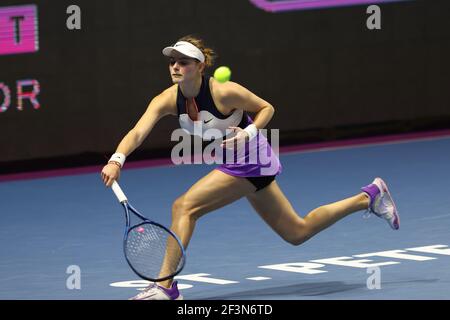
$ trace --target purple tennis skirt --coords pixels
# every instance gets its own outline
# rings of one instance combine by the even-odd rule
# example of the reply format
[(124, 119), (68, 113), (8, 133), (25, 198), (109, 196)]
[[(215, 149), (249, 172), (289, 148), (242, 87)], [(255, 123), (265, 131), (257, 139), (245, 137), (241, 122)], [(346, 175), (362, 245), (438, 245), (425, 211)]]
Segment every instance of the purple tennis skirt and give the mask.
[(223, 164), (219, 165), (216, 169), (233, 176), (242, 177), (252, 177), (271, 176), (281, 174), (282, 168), (278, 155), (276, 154), (263, 134), (258, 133), (258, 135), (251, 140), (245, 143), (245, 148), (236, 148), (236, 150), (229, 150), (227, 155), (225, 151), (223, 155), (224, 157)]

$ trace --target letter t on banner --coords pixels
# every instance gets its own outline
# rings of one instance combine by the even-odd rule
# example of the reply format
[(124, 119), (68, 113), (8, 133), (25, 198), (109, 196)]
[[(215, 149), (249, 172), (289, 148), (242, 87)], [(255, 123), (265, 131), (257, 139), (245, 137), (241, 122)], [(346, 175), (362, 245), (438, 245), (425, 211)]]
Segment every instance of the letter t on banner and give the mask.
[(0, 7), (0, 55), (5, 55), (32, 52), (36, 52), (39, 50), (38, 31), (37, 5), (24, 5), (22, 6)]

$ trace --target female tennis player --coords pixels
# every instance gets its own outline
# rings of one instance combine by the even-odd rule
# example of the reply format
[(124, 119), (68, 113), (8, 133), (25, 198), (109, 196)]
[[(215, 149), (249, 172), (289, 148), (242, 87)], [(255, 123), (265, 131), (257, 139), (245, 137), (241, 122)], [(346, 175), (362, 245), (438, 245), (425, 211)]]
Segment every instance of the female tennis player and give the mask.
[[(282, 172), (282, 166), (267, 140), (258, 130), (266, 127), (276, 110), (271, 104), (237, 83), (229, 81), (221, 84), (213, 78), (204, 76), (205, 68), (213, 66), (214, 51), (207, 47), (201, 39), (191, 36), (180, 38), (173, 46), (165, 47), (162, 52), (169, 60), (169, 70), (173, 85), (152, 99), (143, 115), (132, 130), (123, 138), (114, 154), (100, 173), (106, 186), (111, 186), (114, 180), (118, 179), (127, 156), (140, 146), (157, 122), (163, 117), (169, 115), (177, 116), (181, 127), (193, 135), (194, 122), (201, 121), (203, 130), (217, 129), (223, 132), (223, 144), (225, 148), (234, 144), (247, 144), (255, 139), (258, 148), (267, 151), (271, 163), (225, 163), (221, 164), (195, 183), (173, 202), (171, 230), (179, 237), (184, 247), (188, 246), (198, 219), (205, 214), (229, 204), (245, 196), (254, 209), (268, 225), (286, 241), (293, 245), (299, 245), (346, 216), (357, 211), (366, 210), (386, 220), (393, 229), (399, 229), (399, 218), (396, 207), (385, 183), (381, 178), (375, 178), (372, 183), (362, 188), (362, 192), (343, 200), (321, 206), (311, 211), (303, 218), (299, 216), (274, 179)], [(153, 282), (149, 287), (132, 299), (143, 300), (167, 300), (182, 299), (176, 281), (168, 280), (157, 284)], [(226, 131), (232, 129), (234, 135), (226, 135)], [(254, 120), (250, 118), (247, 113), (255, 113)]]

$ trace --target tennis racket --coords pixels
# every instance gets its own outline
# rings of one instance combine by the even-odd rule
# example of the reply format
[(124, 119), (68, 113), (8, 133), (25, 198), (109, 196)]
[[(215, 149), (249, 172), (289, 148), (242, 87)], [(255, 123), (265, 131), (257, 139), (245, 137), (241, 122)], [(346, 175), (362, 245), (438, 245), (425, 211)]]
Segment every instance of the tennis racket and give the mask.
[[(118, 183), (114, 181), (112, 189), (125, 211), (126, 224), (123, 243), (123, 248), (126, 261), (134, 272), (142, 278), (154, 282), (162, 281), (172, 278), (181, 272), (185, 263), (185, 251), (183, 246), (177, 236), (167, 228), (160, 224), (146, 218), (131, 205)], [(130, 221), (130, 212), (139, 218), (139, 222), (131, 226)]]

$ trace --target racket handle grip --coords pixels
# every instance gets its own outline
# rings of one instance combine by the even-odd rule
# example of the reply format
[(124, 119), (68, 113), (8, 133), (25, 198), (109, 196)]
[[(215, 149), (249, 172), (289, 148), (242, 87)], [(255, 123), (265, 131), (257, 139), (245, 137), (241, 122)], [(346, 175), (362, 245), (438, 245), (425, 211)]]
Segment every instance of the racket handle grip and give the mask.
[(118, 199), (121, 203), (128, 201), (128, 200), (124, 193), (117, 182), (115, 180), (112, 185), (112, 189), (114, 193)]

